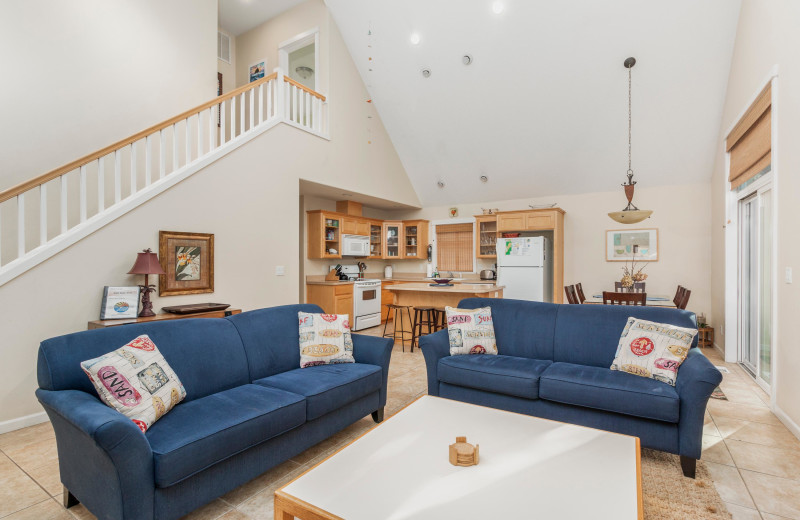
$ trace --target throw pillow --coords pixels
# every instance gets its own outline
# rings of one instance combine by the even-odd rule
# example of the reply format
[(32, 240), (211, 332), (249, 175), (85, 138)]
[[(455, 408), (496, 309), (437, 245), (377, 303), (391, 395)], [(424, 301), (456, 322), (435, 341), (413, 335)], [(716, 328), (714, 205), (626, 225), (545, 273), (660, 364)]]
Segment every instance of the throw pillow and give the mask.
[(354, 363), (352, 340), (348, 314), (317, 314), (298, 312), (299, 325), (300, 363), (301, 368), (319, 365), (345, 363)]
[(654, 379), (675, 386), (678, 369), (687, 356), (694, 337), (697, 333), (696, 329), (679, 327), (667, 324), (657, 323), (630, 317), (622, 333), (611, 369), (623, 371), (635, 375)]
[(475, 309), (462, 309), (450, 307), (445, 307), (446, 313), (450, 347), (450, 355), (479, 354), (489, 354), (496, 355), (498, 352), (490, 307)]
[(102, 356), (82, 362), (81, 366), (94, 386), (101, 399), (108, 405), (132, 420), (143, 432), (186, 397), (186, 392), (179, 379), (147, 334), (141, 335), (119, 348)]

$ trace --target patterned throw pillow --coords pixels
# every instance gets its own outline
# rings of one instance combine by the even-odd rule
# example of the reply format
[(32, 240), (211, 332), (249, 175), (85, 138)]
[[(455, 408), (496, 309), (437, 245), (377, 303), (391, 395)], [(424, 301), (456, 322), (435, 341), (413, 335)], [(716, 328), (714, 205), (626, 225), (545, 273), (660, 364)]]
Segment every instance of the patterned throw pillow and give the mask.
[(185, 398), (186, 392), (181, 382), (152, 341), (147, 335), (141, 335), (118, 349), (102, 356), (81, 363), (82, 368), (105, 403), (132, 420), (143, 432)]
[(446, 312), (450, 347), (450, 355), (479, 354), (491, 354), (495, 355), (498, 353), (492, 319), (491, 308), (487, 307), (476, 309), (462, 309), (450, 307), (445, 307)]
[(299, 325), (300, 363), (301, 368), (319, 365), (343, 363), (354, 363), (352, 340), (348, 314), (317, 314), (298, 312)]
[(650, 378), (675, 386), (678, 369), (687, 356), (694, 337), (697, 333), (696, 329), (679, 327), (667, 324), (656, 323), (630, 317), (622, 333), (614, 360), (611, 366), (611, 370), (618, 370), (639, 376)]

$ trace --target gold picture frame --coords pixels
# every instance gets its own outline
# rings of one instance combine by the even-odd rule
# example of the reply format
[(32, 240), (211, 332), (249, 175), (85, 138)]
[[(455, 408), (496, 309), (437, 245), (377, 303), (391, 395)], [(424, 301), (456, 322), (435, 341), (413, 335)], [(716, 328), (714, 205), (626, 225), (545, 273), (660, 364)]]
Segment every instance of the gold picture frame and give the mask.
[(159, 276), (159, 296), (166, 296), (190, 294), (210, 293), (214, 292), (214, 234), (166, 231), (159, 231), (159, 259), (162, 267), (167, 274)]

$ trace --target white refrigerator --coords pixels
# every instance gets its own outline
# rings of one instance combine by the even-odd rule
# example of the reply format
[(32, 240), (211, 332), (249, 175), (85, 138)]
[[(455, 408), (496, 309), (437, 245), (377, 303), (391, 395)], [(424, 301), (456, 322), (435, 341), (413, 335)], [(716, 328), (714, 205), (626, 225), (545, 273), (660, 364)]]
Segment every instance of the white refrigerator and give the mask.
[(505, 286), (503, 298), (535, 301), (552, 302), (553, 292), (552, 242), (545, 237), (523, 237), (519, 238), (497, 238), (497, 286)]

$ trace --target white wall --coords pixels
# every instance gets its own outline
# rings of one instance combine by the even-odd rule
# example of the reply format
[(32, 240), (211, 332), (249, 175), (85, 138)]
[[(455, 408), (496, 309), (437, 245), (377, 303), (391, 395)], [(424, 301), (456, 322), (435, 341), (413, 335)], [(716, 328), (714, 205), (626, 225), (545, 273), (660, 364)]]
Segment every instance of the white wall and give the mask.
[(3, 100), (3, 122), (0, 131), (0, 190), (46, 172), (115, 142), (208, 100), (216, 94), (216, 54), (217, 2), (213, 0), (138, 0), (134, 2), (119, 0), (28, 0), (3, 3), (0, 19), (0, 61), (3, 65), (3, 79), (0, 83), (0, 96)]
[[(157, 249), (159, 229), (215, 233), (215, 294), (154, 298), (154, 308), (190, 302), (224, 301), (244, 310), (299, 301), (300, 178), (416, 207), (420, 202), (382, 126), (378, 136), (383, 144), (370, 146), (359, 134), (366, 90), (334, 25), (330, 24), (328, 43), (331, 77), (331, 141), (281, 124), (178, 185), (0, 288), (0, 312), (3, 334), (3, 362), (0, 366), (0, 431), (24, 425), (15, 419), (42, 411), (34, 397), (37, 346), (42, 339), (85, 329), (87, 321), (97, 319), (103, 286), (141, 283), (141, 277), (126, 276), (138, 251), (147, 247)], [(278, 264), (286, 267), (285, 277), (274, 276)], [(214, 72), (215, 48), (211, 46), (211, 68)], [(215, 38), (216, 22), (210, 24), (209, 33)], [(291, 21), (294, 9), (280, 16)], [(326, 17), (323, 3), (312, 0)], [(102, 68), (102, 63), (94, 63), (93, 67)], [(296, 9), (307, 9), (306, 3)]]
[[(659, 261), (648, 263), (644, 272), (650, 275), (646, 281), (648, 293), (674, 295), (678, 283), (692, 290), (688, 309), (697, 313), (709, 313), (711, 308), (710, 263), (711, 214), (708, 202), (710, 195), (708, 183), (683, 185), (648, 187), (642, 181), (637, 186), (634, 201), (639, 208), (655, 210), (651, 218), (638, 224), (626, 226), (616, 223), (607, 216), (608, 212), (621, 210), (626, 203), (622, 188), (609, 192), (501, 201), (491, 201), (475, 204), (458, 205), (459, 218), (481, 214), (481, 208), (497, 208), (502, 211), (529, 209), (529, 205), (555, 203), (565, 211), (565, 285), (581, 282), (587, 295), (613, 289), (613, 282), (621, 278), (622, 262), (606, 262), (605, 257), (605, 231), (615, 229), (659, 228)], [(448, 220), (449, 205), (404, 213), (401, 218), (422, 218), (430, 220)], [(493, 261), (480, 259), (477, 269), (490, 268)], [(408, 265), (419, 271), (425, 271), (425, 262), (415, 262)]]
[[(772, 234), (778, 245), (777, 272), (777, 329), (773, 335), (773, 353), (775, 357), (774, 396), (775, 411), (800, 437), (800, 379), (795, 376), (800, 368), (800, 351), (797, 347), (797, 339), (800, 334), (800, 285), (783, 283), (785, 268), (793, 268), (796, 274), (800, 261), (800, 243), (797, 239), (797, 223), (800, 219), (800, 179), (797, 174), (800, 169), (800, 99), (800, 55), (797, 51), (800, 46), (800, 3), (793, 0), (743, 0), (717, 148), (717, 155), (711, 185), (713, 245), (712, 260), (713, 321), (721, 324), (725, 314), (725, 262), (736, 262), (735, 258), (726, 258), (724, 240), (726, 221), (725, 204), (727, 185), (723, 144), (726, 133), (760, 90), (774, 64), (778, 66), (777, 102), (772, 111), (777, 127), (777, 136), (773, 134), (773, 166), (777, 179), (778, 229)], [(716, 344), (725, 345), (725, 336), (721, 333)]]

